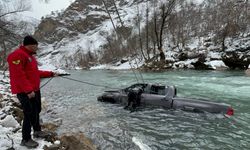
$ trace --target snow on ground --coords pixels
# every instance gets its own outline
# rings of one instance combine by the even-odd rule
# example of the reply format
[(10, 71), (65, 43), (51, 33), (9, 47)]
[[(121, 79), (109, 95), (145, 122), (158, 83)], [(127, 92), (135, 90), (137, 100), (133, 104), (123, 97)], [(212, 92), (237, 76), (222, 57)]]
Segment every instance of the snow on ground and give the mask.
[(224, 63), (222, 60), (212, 60), (214, 61), (206, 62), (205, 64), (210, 66), (214, 69), (217, 70), (215, 69), (224, 68), (228, 68)]
[(191, 69), (195, 67), (190, 63), (194, 63), (199, 59), (195, 58), (197, 59), (189, 59), (185, 61), (181, 61), (174, 63), (173, 67), (174, 69), (181, 68), (187, 68)]
[(201, 46), (200, 40), (198, 38), (196, 39), (195, 39), (187, 45), (191, 50), (192, 50), (199, 47), (200, 46)]
[(115, 64), (103, 64), (95, 66), (90, 68), (90, 70), (98, 70), (102, 69), (113, 70), (127, 70), (134, 69), (138, 68), (142, 66), (144, 62), (142, 61), (137, 60), (139, 59), (132, 59), (134, 60), (130, 60), (124, 63), (121, 63), (119, 62)]
[[(57, 11), (57, 10), (61, 11), (61, 10), (66, 8), (75, 0), (50, 0), (46, 3), (40, 0), (28, 0), (31, 6), (31, 9), (28, 11), (22, 13), (23, 16), (27, 16), (35, 18), (40, 20), (42, 16), (47, 16), (45, 15), (51, 14), (52, 11)], [(18, 0), (14, 0), (16, 1)]]
[[(3, 72), (0, 71), (0, 102), (2, 106), (2, 108), (0, 108), (0, 119), (1, 117), (0, 124), (0, 148), (1, 150), (5, 150), (9, 148), (13, 148), (19, 150), (27, 150), (27, 148), (20, 145), (22, 139), (21, 126), (12, 115), (8, 114), (9, 111), (12, 106), (12, 103), (8, 101), (4, 101), (4, 99), (15, 99), (15, 96), (11, 94), (9, 88), (10, 88), (8, 83), (9, 81), (9, 79), (8, 78), (3, 76)], [(45, 145), (50, 146), (52, 143), (47, 142), (41, 139), (35, 139), (38, 143), (39, 141), (39, 147), (38, 147), (34, 150), (42, 150), (44, 146)], [(17, 132), (13, 132), (16, 130), (17, 130)]]
[[(80, 34), (76, 37), (69, 39), (64, 39), (58, 43), (56, 44), (59, 45), (64, 45), (62, 46), (54, 46), (53, 44), (47, 45), (48, 46), (42, 48), (42, 51), (46, 53), (49, 52), (53, 53), (55, 50), (60, 52), (60, 53), (53, 55), (45, 56), (47, 55), (41, 57), (47, 57), (45, 58), (40, 58), (47, 62), (47, 64), (51, 64), (55, 65), (57, 64), (63, 66), (68, 63), (65, 59), (65, 58), (73, 56), (76, 52), (87, 53), (88, 51), (92, 51), (91, 52), (100, 50), (103, 45), (107, 43), (107, 41), (106, 37), (111, 34), (114, 30), (113, 26), (110, 20), (108, 19), (104, 21), (103, 21), (101, 25), (94, 30), (91, 30), (86, 33), (82, 34)], [(144, 10), (145, 6), (146, 8), (147, 2), (140, 2), (137, 7), (137, 5), (133, 4), (133, 1), (127, 0), (127, 4), (120, 8), (119, 7), (120, 14), (123, 19), (123, 22), (126, 22), (126, 26), (134, 26), (134, 19), (136, 18), (137, 14), (137, 10), (144, 16), (146, 15)], [(146, 21), (145, 18), (142, 18), (141, 29), (144, 26)], [(120, 23), (118, 19), (113, 19), (115, 25), (120, 25)], [(96, 14), (95, 10), (91, 11), (89, 11), (87, 15)], [(153, 7), (150, 7), (151, 10), (149, 15), (152, 17), (153, 15)], [(133, 33), (137, 33), (138, 32), (138, 28), (133, 28)], [(117, 18), (116, 14), (111, 13), (111, 17), (113, 18)], [(69, 62), (71, 66), (75, 66), (77, 65), (72, 63), (74, 62)], [(82, 18), (87, 17), (80, 14), (78, 15)], [(116, 69), (120, 69), (120, 68), (114, 67), (110, 67)], [(121, 69), (125, 69), (123, 65), (122, 67), (121, 65)], [(117, 2), (117, 6), (119, 6), (119, 2)], [(75, 19), (79, 19), (79, 17), (75, 17)]]
[(125, 63), (119, 66), (115, 66), (110, 64), (104, 64), (92, 67), (89, 69), (92, 70), (104, 69), (111, 70), (127, 70), (131, 69), (131, 66), (127, 63)]
[(217, 59), (221, 59), (221, 54), (218, 52), (211, 52), (211, 50), (208, 54), (208, 58)]
[[(11, 94), (10, 91), (10, 87), (9, 83), (8, 72), (7, 71), (7, 76), (4, 76), (2, 71), (0, 71), (0, 119), (0, 148), (1, 150), (5, 150), (9, 148), (13, 148), (17, 150), (27, 150), (27, 148), (20, 145), (22, 138), (21, 125), (16, 121), (15, 117), (10, 114), (10, 110), (13, 105), (10, 99), (13, 101), (18, 102), (16, 96)], [(42, 150), (45, 145), (49, 146), (53, 144), (42, 139), (35, 139), (37, 138), (33, 139), (38, 142), (39, 146), (33, 150)], [(50, 70), (55, 71), (59, 73), (66, 73), (64, 70), (58, 69), (51, 65), (47, 66), (44, 65), (39, 68), (45, 70)]]
[[(16, 129), (17, 128), (9, 127), (3, 127), (1, 124), (0, 127), (0, 148), (1, 150), (5, 150), (9, 148), (13, 148), (17, 150), (27, 150), (29, 149), (25, 147), (20, 145), (22, 138), (22, 136), (21, 129), (20, 129), (15, 133), (12, 131)], [(48, 142), (47, 142), (41, 139), (33, 139), (39, 143), (39, 145), (36, 149), (35, 147), (34, 150), (43, 150), (43, 148), (45, 145), (49, 146), (53, 144)], [(20, 126), (19, 123), (18, 125)]]
[[(127, 70), (140, 68), (143, 64), (145, 62), (136, 63), (139, 61), (137, 60), (133, 60), (123, 63), (117, 62), (119, 63), (111, 64), (102, 64), (95, 66), (91, 67), (90, 70), (100, 70), (104, 69), (111, 70)], [(198, 62), (198, 58), (194, 58), (196, 59), (189, 59), (185, 61), (179, 61), (174, 63), (173, 65), (173, 69), (184, 68), (194, 69), (194, 65), (193, 67), (192, 63)], [(213, 69), (215, 70), (218, 69), (223, 69), (228, 68), (224, 63), (222, 60), (211, 60), (213, 61), (208, 60), (208, 61), (204, 63), (209, 66)], [(176, 53), (174, 52), (167, 52), (166, 55), (166, 60), (173, 61), (175, 61), (175, 59), (173, 58)], [(212, 52), (210, 53), (209, 54), (209, 58), (210, 58), (218, 59), (222, 57), (218, 54), (220, 53)]]

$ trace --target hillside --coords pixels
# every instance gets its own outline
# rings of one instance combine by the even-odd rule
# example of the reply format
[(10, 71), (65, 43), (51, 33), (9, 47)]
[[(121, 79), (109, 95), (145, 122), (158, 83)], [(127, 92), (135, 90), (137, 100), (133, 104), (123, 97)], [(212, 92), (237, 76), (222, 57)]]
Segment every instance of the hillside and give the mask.
[[(43, 18), (40, 23), (36, 28), (34, 35), (41, 43), (41, 49), (39, 55), (40, 61), (46, 64), (51, 64), (57, 67), (63, 68), (90, 67), (100, 64), (111, 63), (115, 65), (126, 63), (135, 59), (145, 66), (144, 68), (152, 70), (157, 69), (182, 68), (205, 69), (228, 68), (233, 69), (246, 69), (250, 62), (250, 27), (248, 23), (250, 19), (249, 13), (250, 5), (248, 1), (238, 1), (230, 0), (225, 3), (223, 0), (214, 0), (208, 1), (198, 0), (194, 1), (186, 0), (155, 1), (133, 0), (114, 0), (110, 1), (100, 0), (75, 0), (68, 8), (61, 12), (53, 12), (49, 15)], [(163, 14), (165, 13), (166, 17), (163, 25)], [(160, 60), (162, 57), (164, 61)], [(161, 55), (161, 51), (164, 56)]]

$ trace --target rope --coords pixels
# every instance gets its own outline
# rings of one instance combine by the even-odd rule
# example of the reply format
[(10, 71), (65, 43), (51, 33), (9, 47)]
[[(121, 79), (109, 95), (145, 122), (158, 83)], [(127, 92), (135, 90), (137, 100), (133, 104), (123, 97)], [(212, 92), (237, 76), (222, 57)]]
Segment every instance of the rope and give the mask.
[[(122, 90), (119, 88), (114, 88), (107, 86), (96, 84), (88, 82), (75, 79), (67, 77), (61, 76), (57, 76), (59, 77), (73, 81), (80, 83), (86, 84), (94, 86), (107, 88), (111, 89)], [(43, 84), (40, 88), (41, 89), (49, 83), (54, 77), (52, 77), (47, 81), (45, 81), (47, 82)]]
[(47, 82), (43, 84), (40, 88), (41, 89), (50, 82), (53, 78), (52, 76)]
[(138, 63), (136, 59), (135, 58), (135, 62), (137, 66), (139, 74), (143, 83), (145, 83), (144, 80), (144, 79), (141, 72), (140, 71)]
[(129, 59), (129, 64), (132, 70), (135, 77), (137, 81), (138, 84), (139, 82), (139, 81), (133, 67)]
[(59, 77), (63, 78), (77, 82), (90, 85), (100, 87), (108, 88), (113, 89), (115, 89), (118, 90), (116, 89), (121, 90), (118, 88), (114, 88), (107, 86), (96, 84), (88, 82), (75, 79), (67, 77), (59, 76)]
[[(86, 84), (94, 86), (107, 88), (111, 89), (122, 90), (119, 88), (114, 88), (107, 86), (96, 84), (95, 84), (88, 82), (75, 79), (67, 77), (61, 76), (57, 76), (59, 77), (73, 81), (80, 83)], [(51, 77), (47, 82), (43, 84), (40, 88), (41, 89), (49, 83), (54, 77)], [(152, 90), (150, 90), (150, 93), (154, 94), (158, 94), (159, 93)]]

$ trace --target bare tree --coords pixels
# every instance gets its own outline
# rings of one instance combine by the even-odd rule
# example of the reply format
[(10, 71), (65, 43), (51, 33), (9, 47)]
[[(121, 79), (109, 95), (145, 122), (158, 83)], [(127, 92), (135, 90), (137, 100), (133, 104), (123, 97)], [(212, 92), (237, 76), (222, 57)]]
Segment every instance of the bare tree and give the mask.
[(142, 16), (140, 14), (139, 5), (137, 2), (137, 12), (138, 10), (137, 17), (137, 23), (136, 23), (138, 27), (138, 33), (140, 46), (140, 50), (142, 55), (145, 60), (146, 60), (146, 57), (143, 50), (142, 36), (141, 33), (141, 18)]
[(13, 20), (10, 19), (12, 15), (29, 10), (31, 8), (30, 7), (26, 2), (25, 0), (15, 0), (17, 1), (5, 2), (7, 3), (0, 2), (0, 46), (0, 51), (2, 51), (3, 55), (0, 56), (2, 61), (1, 65), (0, 67), (4, 67), (6, 63), (4, 62), (6, 61), (7, 49), (9, 49), (18, 44), (18, 42), (21, 38), (21, 37), (18, 33), (18, 31), (22, 30), (23, 27), (25, 27), (22, 21), (18, 23)]
[(176, 0), (170, 0), (166, 5), (165, 3), (160, 6), (160, 18), (156, 17), (158, 16), (156, 11), (155, 9), (154, 15), (155, 31), (156, 39), (157, 43), (157, 47), (160, 53), (160, 59), (161, 61), (165, 61), (165, 55), (162, 48), (163, 46), (163, 35), (165, 27), (167, 20), (175, 6)]
[(110, 11), (109, 11), (107, 3), (106, 4), (105, 0), (102, 0), (103, 3), (106, 11), (108, 14), (113, 27), (116, 33), (117, 31), (117, 30), (112, 17), (111, 16)]
[(120, 16), (120, 14), (116, 5), (116, 1), (115, 0), (111, 0), (115, 8), (115, 10), (118, 16), (118, 18), (120, 22), (122, 27), (124, 26), (123, 22)]
[(225, 44), (225, 42), (226, 38), (231, 37), (235, 37), (240, 31), (243, 32), (246, 30), (249, 23), (249, 20), (246, 19), (250, 16), (246, 12), (247, 10), (243, 9), (248, 6), (243, 6), (248, 3), (240, 3), (233, 0), (229, 0), (226, 2), (222, 1), (218, 2), (215, 8), (219, 10), (215, 15), (217, 15), (212, 18), (217, 21), (215, 21), (214, 27), (212, 32), (214, 32), (216, 36), (215, 39), (218, 43), (221, 43), (221, 48), (223, 52), (226, 49)]
[(175, 47), (179, 47), (178, 48), (180, 51), (184, 49), (190, 38), (191, 37), (193, 37), (197, 35), (197, 31), (196, 30), (197, 26), (195, 25), (199, 25), (199, 23), (196, 19), (200, 17), (198, 16), (197, 15), (196, 8), (193, 7), (196, 7), (191, 4), (187, 3), (180, 3), (179, 7), (180, 9), (179, 11), (171, 14), (169, 18), (168, 26), (168, 30), (170, 34)]
[(149, 5), (148, 0), (147, 1), (146, 16), (146, 47), (147, 55), (147, 59), (150, 59), (150, 55), (149, 52), (150, 54), (149, 45)]

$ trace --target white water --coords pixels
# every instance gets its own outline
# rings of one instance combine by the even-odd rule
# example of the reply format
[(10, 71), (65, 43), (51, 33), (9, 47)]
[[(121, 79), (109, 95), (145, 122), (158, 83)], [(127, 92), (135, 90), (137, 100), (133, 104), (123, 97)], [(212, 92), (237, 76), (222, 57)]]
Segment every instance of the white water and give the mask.
[(141, 140), (135, 137), (132, 137), (132, 141), (137, 145), (138, 145), (141, 150), (151, 150), (151, 149), (148, 145), (144, 144)]

